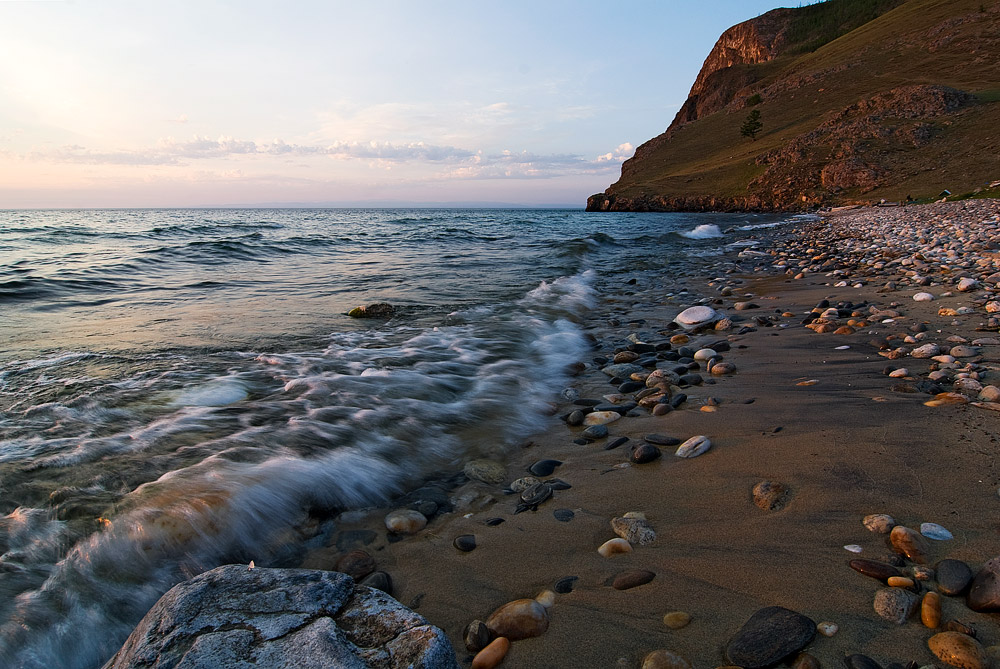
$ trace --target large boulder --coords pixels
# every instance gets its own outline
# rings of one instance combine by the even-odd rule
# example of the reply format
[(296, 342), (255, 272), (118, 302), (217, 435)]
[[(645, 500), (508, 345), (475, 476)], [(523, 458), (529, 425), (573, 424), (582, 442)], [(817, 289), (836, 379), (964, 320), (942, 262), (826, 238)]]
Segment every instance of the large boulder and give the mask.
[(443, 632), (381, 591), (354, 584), (352, 578), (344, 573), (299, 569), (249, 569), (244, 564), (219, 567), (173, 587), (154, 605), (103, 669), (171, 668), (176, 666), (297, 668), (301, 667), (386, 668), (417, 666), (438, 669), (458, 669), (453, 648)]

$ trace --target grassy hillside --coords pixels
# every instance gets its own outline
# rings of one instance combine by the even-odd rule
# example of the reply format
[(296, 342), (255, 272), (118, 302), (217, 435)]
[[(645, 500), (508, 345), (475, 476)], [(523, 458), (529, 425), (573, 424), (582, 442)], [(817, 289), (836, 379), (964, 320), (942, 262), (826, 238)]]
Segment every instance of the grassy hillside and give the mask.
[[(946, 188), (955, 193), (972, 191), (984, 183), (1000, 178), (1000, 42), (1000, 2), (973, 0), (913, 0), (882, 3), (896, 6), (873, 20), (863, 21), (867, 11), (876, 11), (879, 1), (833, 0), (800, 9), (802, 20), (792, 25), (796, 46), (772, 61), (739, 67), (755, 69), (756, 82), (745, 88), (727, 108), (674, 129), (655, 139), (623, 167), (622, 179), (607, 191), (620, 199), (662, 197), (776, 198), (776, 208), (787, 208), (790, 198), (807, 204), (931, 197)], [(913, 84), (940, 84), (973, 94), (976, 100), (946, 114), (920, 119), (878, 118), (870, 138), (850, 145), (839, 139), (820, 139), (812, 146), (803, 137), (847, 108), (886, 91)], [(818, 174), (833, 159), (876, 165), (877, 182), (851, 188), (824, 188)], [(741, 136), (739, 130), (748, 112), (746, 101), (758, 95), (763, 128), (755, 142)], [(910, 144), (883, 130), (887, 128), (921, 135)], [(781, 153), (796, 145), (809, 147), (790, 158)]]

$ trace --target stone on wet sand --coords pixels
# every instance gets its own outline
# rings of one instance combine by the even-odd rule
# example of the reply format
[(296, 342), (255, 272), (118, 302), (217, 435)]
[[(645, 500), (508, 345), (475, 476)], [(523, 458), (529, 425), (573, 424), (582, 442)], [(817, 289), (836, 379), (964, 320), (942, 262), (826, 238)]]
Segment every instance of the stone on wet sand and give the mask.
[(937, 523), (926, 522), (921, 524), (920, 529), (920, 534), (926, 538), (938, 541), (943, 541), (950, 540), (954, 538), (951, 532)]
[(619, 554), (631, 552), (632, 548), (630, 542), (623, 538), (618, 537), (607, 541), (598, 548), (598, 553), (603, 557), (607, 558)]
[(456, 537), (453, 542), (455, 548), (463, 552), (470, 552), (475, 549), (477, 545), (475, 536), (470, 534), (464, 534)]
[(684, 458), (691, 458), (696, 457), (708, 451), (712, 445), (708, 437), (702, 435), (698, 435), (688, 439), (680, 445), (675, 453), (676, 456)]
[(985, 563), (982, 568), (978, 571), (972, 581), (967, 597), (967, 604), (973, 611), (1000, 611), (1000, 557), (995, 557)]
[(928, 547), (926, 541), (920, 534), (913, 530), (904, 526), (898, 525), (890, 531), (890, 540), (892, 545), (895, 550), (918, 564), (926, 564), (926, 558), (928, 551)]
[(869, 531), (880, 534), (889, 534), (896, 525), (896, 521), (891, 515), (878, 513), (866, 516), (863, 520), (863, 524)]
[(375, 571), (375, 562), (370, 554), (363, 550), (358, 549), (350, 552), (338, 559), (334, 570), (340, 572), (348, 574), (357, 582), (365, 577)]
[(693, 669), (691, 664), (682, 656), (672, 651), (664, 649), (659, 649), (651, 652), (644, 657), (642, 662), (641, 669)]
[(925, 627), (931, 629), (935, 629), (940, 625), (942, 612), (941, 608), (940, 595), (932, 591), (924, 594), (921, 603), (921, 620)]
[(463, 640), (467, 649), (471, 652), (478, 652), (490, 644), (493, 639), (493, 634), (484, 621), (478, 620), (473, 620), (463, 631)]
[(741, 628), (727, 645), (725, 653), (729, 662), (745, 669), (763, 669), (771, 666), (796, 653), (805, 647), (816, 635), (816, 623), (806, 616), (782, 607), (772, 606), (757, 611)]
[(927, 302), (935, 300), (934, 295), (928, 292), (919, 292), (914, 294), (912, 298), (914, 301), (921, 302)]
[(901, 576), (902, 572), (895, 566), (885, 563), (869, 559), (860, 558), (849, 561), (849, 566), (856, 571), (866, 576), (885, 582), (890, 578)]
[(647, 443), (642, 443), (636, 445), (632, 450), (630, 456), (631, 462), (638, 464), (643, 464), (651, 462), (661, 457), (662, 451), (655, 445)]
[(971, 569), (965, 562), (955, 559), (945, 559), (938, 562), (935, 566), (935, 573), (938, 592), (950, 596), (961, 595), (973, 580), (974, 575)]
[(786, 505), (790, 492), (790, 488), (785, 484), (779, 482), (769, 481), (761, 481), (754, 486), (752, 493), (754, 504), (761, 509), (765, 511), (777, 511), (782, 509)]
[(702, 305), (690, 307), (684, 310), (675, 317), (674, 321), (684, 329), (690, 331), (710, 325), (719, 319), (719, 315), (713, 308)]
[(412, 534), (418, 532), (425, 527), (428, 521), (426, 517), (418, 511), (407, 509), (394, 510), (385, 516), (385, 525), (388, 530), (396, 534)]
[(558, 466), (562, 465), (562, 462), (554, 459), (545, 459), (534, 462), (528, 469), (529, 472), (535, 476), (546, 477), (552, 474)]
[(656, 533), (645, 517), (640, 514), (630, 512), (621, 517), (616, 517), (611, 520), (611, 526), (614, 532), (620, 537), (625, 539), (631, 544), (646, 545), (652, 543), (656, 538)]
[(473, 659), (471, 666), (472, 669), (492, 669), (501, 663), (509, 650), (510, 646), (510, 641), (505, 637), (502, 636), (495, 639), (482, 649), (477, 654)]
[(583, 421), (583, 425), (590, 426), (604, 425), (618, 420), (622, 417), (621, 413), (614, 411), (595, 411), (586, 415)]
[(500, 485), (506, 478), (506, 469), (503, 464), (495, 461), (483, 459), (478, 459), (467, 462), (464, 468), (464, 473), (471, 479), (493, 485)]
[(913, 349), (910, 354), (912, 358), (924, 359), (931, 358), (940, 354), (941, 350), (937, 344), (932, 343), (928, 343)]
[(918, 595), (908, 590), (900, 588), (883, 588), (876, 592), (873, 606), (876, 613), (885, 620), (900, 625), (904, 623), (915, 611), (919, 602)]
[(672, 611), (664, 615), (663, 619), (664, 625), (671, 629), (676, 630), (687, 626), (691, 620), (690, 614), (682, 611)]
[(508, 638), (511, 642), (541, 635), (547, 630), (549, 620), (545, 607), (533, 599), (519, 599), (505, 604), (494, 611), (486, 621), (486, 625), (495, 636)]
[(992, 663), (990, 657), (980, 643), (970, 636), (958, 632), (946, 631), (932, 636), (928, 641), (928, 648), (943, 662), (959, 669), (989, 669)]

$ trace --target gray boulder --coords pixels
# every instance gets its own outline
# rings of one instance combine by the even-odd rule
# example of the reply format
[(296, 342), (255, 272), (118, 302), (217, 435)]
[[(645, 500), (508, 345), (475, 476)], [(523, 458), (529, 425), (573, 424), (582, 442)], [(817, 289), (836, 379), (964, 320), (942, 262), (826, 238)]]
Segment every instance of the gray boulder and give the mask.
[(418, 667), (434, 669), (458, 669), (454, 650), (443, 632), (381, 591), (357, 585), (346, 574), (316, 570), (249, 568), (244, 565), (228, 565), (206, 572), (169, 590), (147, 613), (115, 656), (105, 664), (103, 669), (197, 667), (233, 668), (238, 667), (300, 668), (339, 667), (347, 669)]

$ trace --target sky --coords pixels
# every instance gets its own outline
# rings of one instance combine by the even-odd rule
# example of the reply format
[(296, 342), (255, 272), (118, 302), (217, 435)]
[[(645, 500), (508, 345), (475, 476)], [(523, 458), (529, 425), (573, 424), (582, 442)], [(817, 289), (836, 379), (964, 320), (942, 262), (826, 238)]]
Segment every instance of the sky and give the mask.
[(0, 208), (321, 205), (493, 204), (582, 207), (587, 197), (613, 184), (635, 147), (664, 131), (685, 99), (704, 59), (724, 29), (782, 4), (776, 0), (578, 0), (342, 1), (0, 0)]

